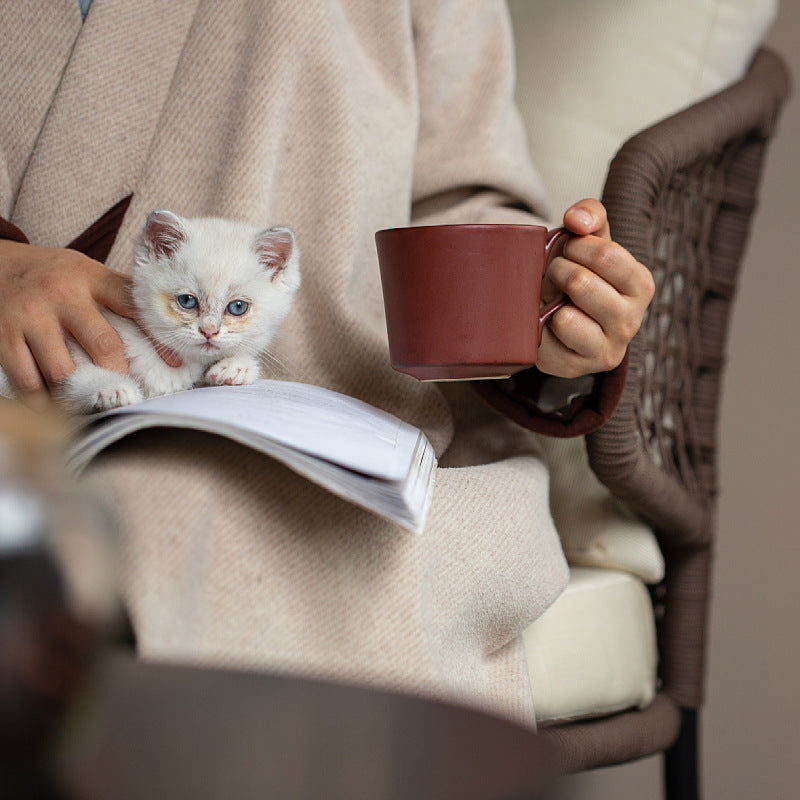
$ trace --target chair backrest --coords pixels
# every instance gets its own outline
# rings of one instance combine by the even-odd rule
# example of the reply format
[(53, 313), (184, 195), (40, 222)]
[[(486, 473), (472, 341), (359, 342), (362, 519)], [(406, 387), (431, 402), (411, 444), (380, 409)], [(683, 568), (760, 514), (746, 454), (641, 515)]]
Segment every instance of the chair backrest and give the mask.
[[(765, 150), (789, 90), (788, 74), (778, 55), (762, 49), (742, 82), (630, 139), (611, 163), (604, 196), (614, 237), (654, 271), (657, 293), (632, 347), (628, 383), (615, 416), (587, 442), (591, 466), (602, 482), (653, 526), (668, 562), (666, 612), (661, 629), (662, 678), (665, 690), (683, 706), (696, 707), (702, 702), (705, 617), (710, 545), (713, 538), (717, 488), (717, 427), (729, 318), (747, 238), (754, 213)], [(678, 650), (685, 655), (679, 667), (670, 656)], [(688, 643), (696, 644), (688, 658)]]
[(778, 55), (761, 50), (742, 81), (634, 136), (621, 148), (610, 167), (603, 196), (613, 237), (653, 270), (657, 293), (631, 348), (629, 375), (623, 397), (611, 421), (586, 439), (590, 463), (599, 480), (653, 526), (665, 555), (666, 579), (654, 592), (659, 629), (660, 691), (651, 707), (605, 719), (563, 724), (542, 731), (558, 750), (562, 769), (572, 771), (628, 760), (667, 749), (677, 737), (682, 709), (698, 709), (703, 699), (705, 636), (716, 498), (717, 421), (729, 315), (754, 209), (766, 147), (789, 89), (788, 73)]
[(777, 55), (761, 50), (743, 81), (628, 140), (610, 166), (603, 196), (614, 238), (651, 268), (658, 289), (632, 347), (632, 360), (624, 400), (611, 422), (589, 440), (591, 464), (603, 482), (624, 498), (657, 529), (665, 546), (707, 542), (716, 489), (716, 425), (729, 315), (756, 200), (764, 151), (788, 91), (788, 75)]

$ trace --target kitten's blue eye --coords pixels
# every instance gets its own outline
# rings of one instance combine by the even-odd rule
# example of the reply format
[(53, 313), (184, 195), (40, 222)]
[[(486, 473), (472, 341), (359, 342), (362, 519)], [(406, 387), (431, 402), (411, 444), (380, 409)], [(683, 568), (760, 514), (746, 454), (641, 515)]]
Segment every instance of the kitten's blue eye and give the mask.
[(183, 308), (187, 310), (191, 310), (196, 308), (198, 304), (197, 298), (190, 294), (181, 294), (176, 297), (177, 303)]
[(233, 316), (240, 316), (246, 313), (249, 307), (249, 303), (242, 300), (236, 300), (229, 303), (225, 310)]

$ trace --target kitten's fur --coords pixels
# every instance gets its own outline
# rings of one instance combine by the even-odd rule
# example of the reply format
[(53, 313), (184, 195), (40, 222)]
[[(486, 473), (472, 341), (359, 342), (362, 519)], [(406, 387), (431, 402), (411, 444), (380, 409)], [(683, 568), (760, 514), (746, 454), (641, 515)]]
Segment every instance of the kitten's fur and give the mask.
[[(300, 282), (297, 243), (290, 227), (261, 228), (218, 218), (185, 219), (163, 209), (149, 213), (136, 256), (132, 280), (132, 300), (144, 330), (131, 320), (103, 310), (122, 339), (129, 362), (128, 376), (96, 367), (75, 341), (67, 341), (76, 369), (54, 393), (63, 405), (73, 413), (89, 413), (134, 403), (141, 399), (187, 389), (201, 382), (214, 385), (251, 383), (260, 375), (259, 354), (265, 351), (287, 313)], [(182, 357), (183, 365), (170, 368), (155, 351), (163, 345)], [(0, 394), (11, 397), (14, 392), (0, 369)]]

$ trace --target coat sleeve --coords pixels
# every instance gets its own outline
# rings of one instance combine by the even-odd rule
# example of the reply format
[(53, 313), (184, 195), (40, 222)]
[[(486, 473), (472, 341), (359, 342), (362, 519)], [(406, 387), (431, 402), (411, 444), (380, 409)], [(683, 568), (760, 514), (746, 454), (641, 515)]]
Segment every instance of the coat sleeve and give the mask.
[[(523, 122), (514, 102), (515, 70), (511, 24), (504, 0), (416, 0), (413, 4), (413, 24), (419, 92), (419, 129), (414, 174), (412, 217), (413, 224), (436, 224), (461, 222), (547, 224), (550, 213), (543, 184), (530, 159)], [(628, 357), (613, 371), (571, 381), (543, 374), (534, 367), (503, 381), (483, 381), (473, 384), (484, 399), (518, 424), (540, 433), (562, 437), (583, 435), (601, 426), (612, 414), (624, 387)]]

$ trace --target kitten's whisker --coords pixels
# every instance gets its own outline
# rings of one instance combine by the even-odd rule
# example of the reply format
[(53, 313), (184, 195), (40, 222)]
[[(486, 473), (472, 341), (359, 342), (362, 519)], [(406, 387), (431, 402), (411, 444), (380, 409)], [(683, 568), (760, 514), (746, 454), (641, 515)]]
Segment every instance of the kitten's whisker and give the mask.
[(259, 355), (259, 360), (264, 370), (269, 370), (273, 373), (286, 373), (288, 369), (286, 361), (275, 352), (267, 349), (262, 351)]
[(260, 357), (264, 362), (273, 364), (278, 366), (285, 367), (286, 363), (282, 357), (275, 351), (265, 349), (260, 352)]

